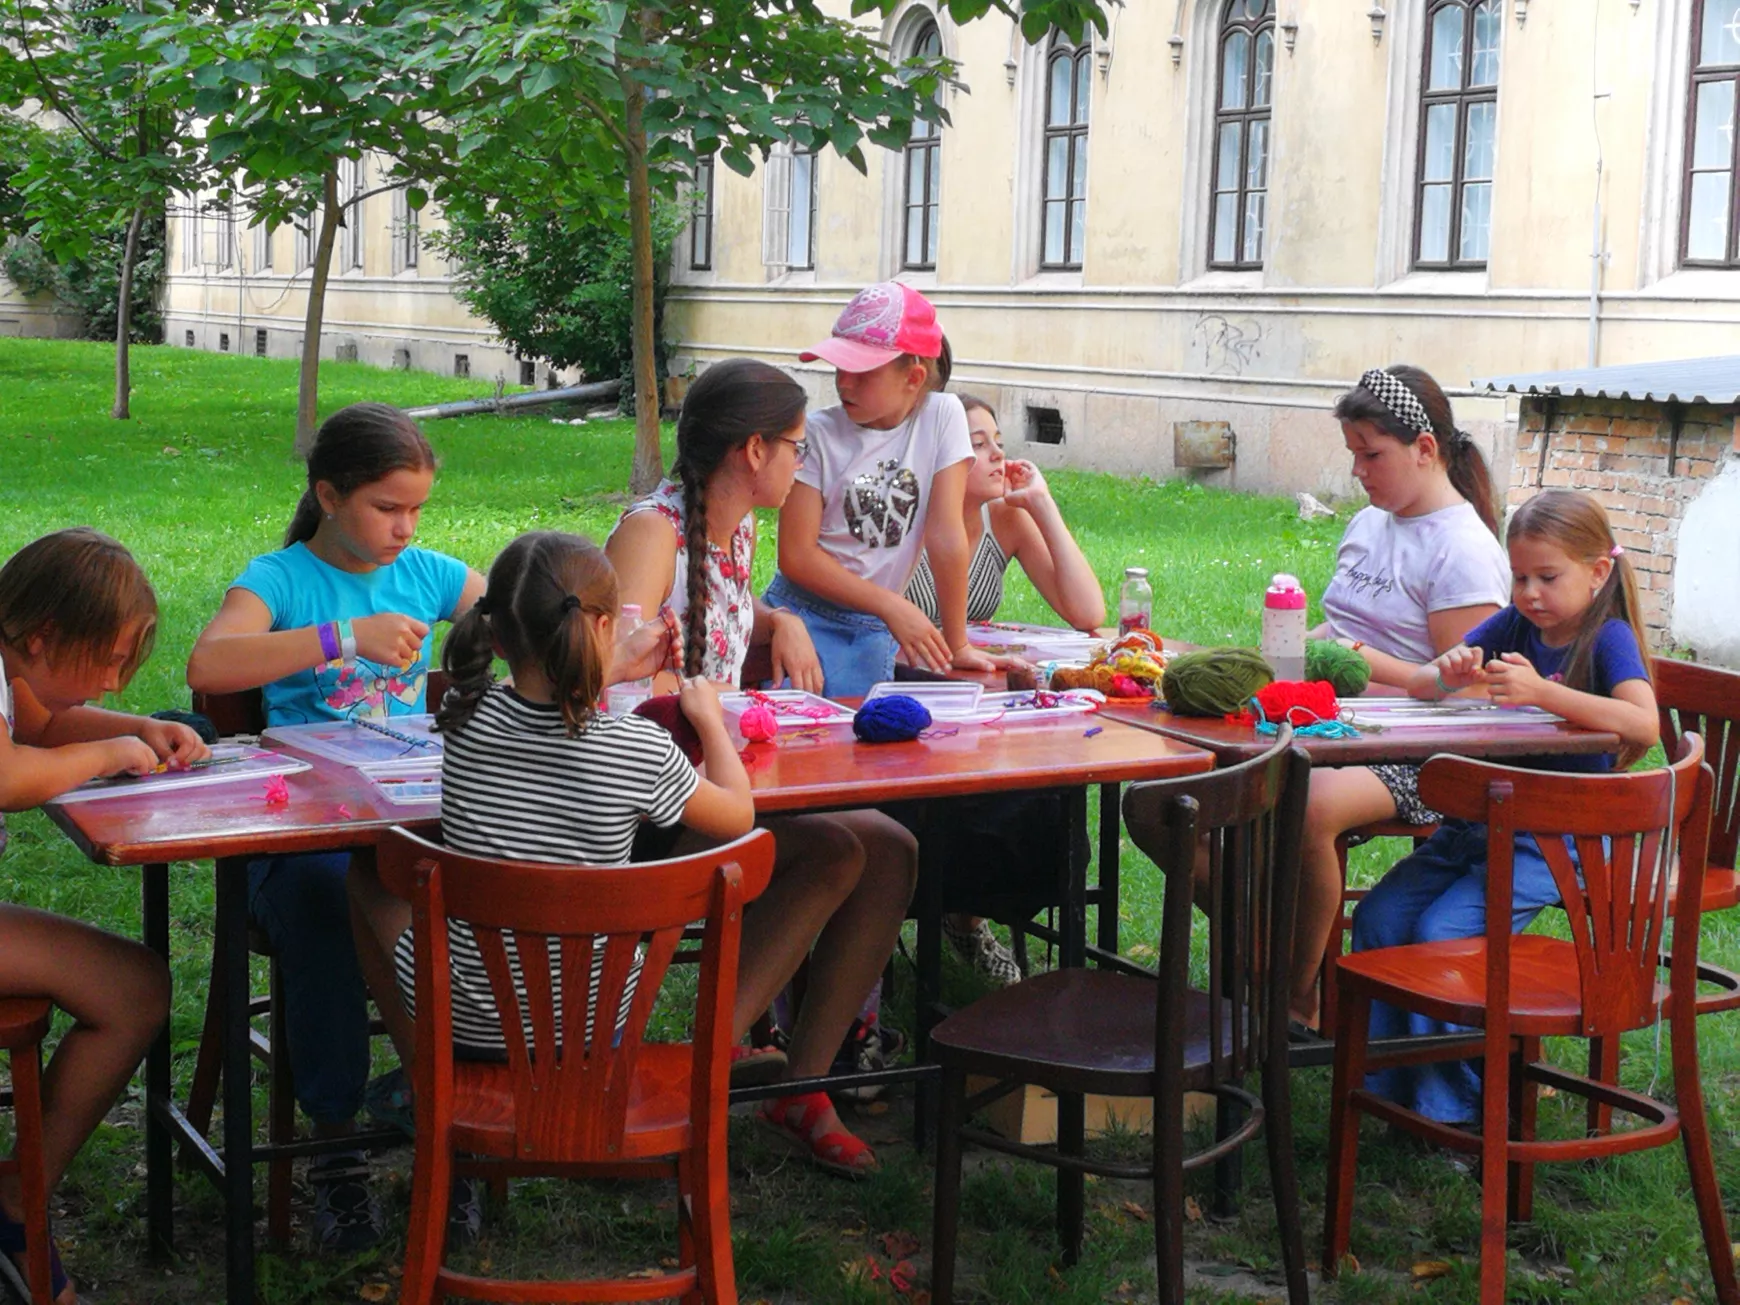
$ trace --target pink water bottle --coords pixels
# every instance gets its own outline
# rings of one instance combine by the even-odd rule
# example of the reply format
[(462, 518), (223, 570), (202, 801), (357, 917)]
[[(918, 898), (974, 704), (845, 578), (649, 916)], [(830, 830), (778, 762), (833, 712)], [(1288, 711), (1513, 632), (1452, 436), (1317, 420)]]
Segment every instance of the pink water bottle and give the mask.
[(1275, 574), (1265, 594), (1262, 621), (1261, 652), (1279, 681), (1302, 681), (1305, 677), (1305, 649), (1307, 626), (1307, 597), (1296, 576), (1284, 574)]

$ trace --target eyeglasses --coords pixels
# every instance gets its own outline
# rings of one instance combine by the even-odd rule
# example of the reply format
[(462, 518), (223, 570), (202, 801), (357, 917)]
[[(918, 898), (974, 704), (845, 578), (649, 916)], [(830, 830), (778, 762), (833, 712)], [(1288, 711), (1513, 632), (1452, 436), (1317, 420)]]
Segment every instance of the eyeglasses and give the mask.
[(775, 436), (774, 439), (792, 445), (797, 459), (801, 462), (807, 460), (810, 450), (808, 439), (792, 439), (782, 436)]

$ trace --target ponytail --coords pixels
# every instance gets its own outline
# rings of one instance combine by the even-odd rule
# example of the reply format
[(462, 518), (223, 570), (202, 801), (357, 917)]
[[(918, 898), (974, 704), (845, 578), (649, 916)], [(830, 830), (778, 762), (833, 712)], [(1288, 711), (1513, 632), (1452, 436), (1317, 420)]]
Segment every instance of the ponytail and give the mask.
[(1406, 446), (1412, 446), (1423, 433), (1433, 433), (1452, 486), (1475, 510), (1492, 534), (1499, 535), (1499, 520), (1495, 495), (1485, 458), (1468, 433), (1457, 428), (1451, 403), (1434, 378), (1420, 368), (1407, 364), (1396, 364), (1380, 371), (1368, 371), (1353, 389), (1340, 396), (1333, 413), (1340, 422), (1367, 422)]
[(306, 542), (315, 535), (323, 515), (316, 488), (323, 482), (329, 484), (341, 499), (397, 470), (433, 471), (437, 465), (433, 450), (415, 422), (399, 409), (383, 403), (364, 402), (350, 405), (329, 416), (319, 429), (307, 459), (307, 487), (298, 502), (285, 533), (283, 548)]
[(498, 646), (511, 668), (535, 662), (550, 681), (568, 735), (574, 738), (595, 718), (604, 687), (605, 653), (594, 638), (591, 617), (614, 616), (617, 610), (617, 576), (601, 549), (580, 536), (554, 531), (527, 532), (510, 542), (490, 568), (486, 593), (455, 625), (443, 650), (443, 665), (453, 680), (437, 714), (437, 730), (463, 730), (493, 682), (493, 655)]

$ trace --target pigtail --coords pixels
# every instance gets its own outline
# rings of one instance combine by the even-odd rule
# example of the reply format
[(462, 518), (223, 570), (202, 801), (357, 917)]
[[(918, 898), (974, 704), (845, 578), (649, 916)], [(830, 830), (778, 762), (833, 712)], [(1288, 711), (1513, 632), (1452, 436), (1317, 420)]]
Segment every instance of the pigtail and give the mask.
[(706, 649), (709, 545), (706, 514), (704, 481), (680, 462), (677, 469), (683, 485), (687, 582), (686, 607), (684, 619), (684, 674), (691, 677), (701, 675)]
[(495, 682), (493, 670), (494, 636), (489, 617), (487, 599), (481, 599), (454, 623), (442, 651), (442, 667), (449, 677), (449, 686), (435, 714), (435, 730), (442, 732), (458, 732), (469, 722), (484, 695)]
[(288, 548), (299, 542), (306, 542), (314, 537), (321, 519), (322, 511), (312, 485), (301, 495), (285, 533), (282, 547)]
[(604, 687), (604, 670), (601, 652), (592, 636), (587, 616), (600, 614), (597, 610), (586, 608), (578, 596), (568, 593), (561, 600), (561, 615), (545, 655), (544, 668), (551, 681), (568, 735), (575, 738), (596, 718)]

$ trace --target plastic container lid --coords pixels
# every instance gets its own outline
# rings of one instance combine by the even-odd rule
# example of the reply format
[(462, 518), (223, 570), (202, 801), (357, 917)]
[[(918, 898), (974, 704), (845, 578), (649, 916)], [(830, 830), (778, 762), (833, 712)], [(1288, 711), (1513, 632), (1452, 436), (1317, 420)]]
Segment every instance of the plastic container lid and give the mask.
[(1148, 568), (1144, 567), (1126, 567), (1125, 572), (1125, 578), (1139, 578), (1146, 579), (1148, 576)]
[(1290, 574), (1280, 573), (1273, 576), (1271, 586), (1265, 591), (1264, 606), (1269, 609), (1293, 610), (1307, 608), (1307, 598), (1297, 578)]
[(623, 623), (630, 621), (640, 621), (642, 614), (642, 609), (640, 605), (630, 603), (621, 605), (620, 612), (620, 618)]

